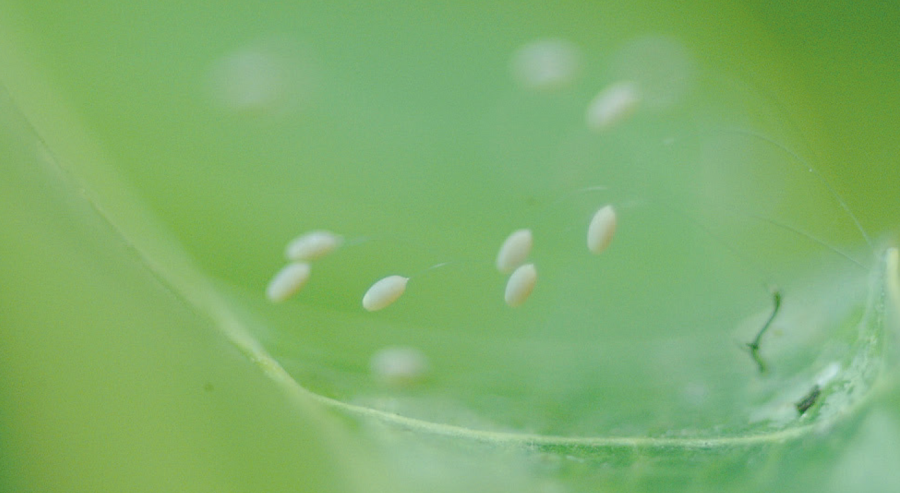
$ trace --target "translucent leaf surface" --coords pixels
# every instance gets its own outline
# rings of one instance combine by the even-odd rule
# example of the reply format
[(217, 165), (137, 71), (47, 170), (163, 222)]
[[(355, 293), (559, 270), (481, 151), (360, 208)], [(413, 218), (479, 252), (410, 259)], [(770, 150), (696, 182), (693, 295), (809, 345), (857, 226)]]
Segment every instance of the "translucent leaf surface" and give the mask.
[[(832, 154), (833, 110), (822, 108), (773, 24), (757, 23), (757, 11), (711, 2), (687, 13), (640, 2), (623, 11), (575, 4), (549, 12), (538, 6), (445, 4), (376, 6), (310, 2), (265, 5), (154, 2), (122, 8), (29, 5), (9, 6), (1, 60), (13, 100), (4, 102), (4, 230), (4, 319), (4, 388), (13, 389), (1, 431), (14, 452), (2, 463), (15, 487), (88, 487), (109, 468), (117, 479), (103, 488), (125, 490), (130, 477), (149, 490), (172, 489), (182, 476), (155, 474), (172, 463), (183, 475), (182, 490), (485, 491), (578, 491), (883, 489), (896, 486), (887, 464), (900, 455), (895, 367), (897, 256), (865, 232), (877, 214), (830, 180), (848, 151)], [(312, 264), (312, 277), (296, 297), (275, 305), (265, 298), (265, 284), (284, 264), (284, 245), (297, 234), (320, 228), (342, 235), (342, 247)], [(514, 310), (502, 302), (506, 277), (493, 268), (497, 248), (509, 232), (531, 228), (538, 283), (526, 303)], [(585, 109), (598, 92), (626, 79), (641, 90), (638, 107), (599, 133), (585, 125)], [(373, 373), (370, 361), (382, 348), (411, 347), (426, 360), (420, 377), (390, 380)], [(586, 226), (595, 210), (613, 203), (620, 223), (610, 249), (595, 257), (585, 247)], [(392, 273), (411, 277), (405, 294), (389, 307), (369, 314), (359, 303), (370, 284)], [(553, 83), (526, 81), (523, 52), (547, 42), (569, 58), (552, 68)], [(129, 455), (135, 423), (142, 423), (146, 462), (108, 460)], [(58, 446), (43, 442), (85, 425), (84, 438)], [(102, 388), (69, 408), (65, 391), (81, 394), (90, 380)], [(757, 360), (746, 347), (763, 329)], [(57, 483), (44, 479), (46, 469), (66, 472)], [(27, 466), (45, 448), (51, 459)], [(773, 314), (773, 289), (782, 297)]]

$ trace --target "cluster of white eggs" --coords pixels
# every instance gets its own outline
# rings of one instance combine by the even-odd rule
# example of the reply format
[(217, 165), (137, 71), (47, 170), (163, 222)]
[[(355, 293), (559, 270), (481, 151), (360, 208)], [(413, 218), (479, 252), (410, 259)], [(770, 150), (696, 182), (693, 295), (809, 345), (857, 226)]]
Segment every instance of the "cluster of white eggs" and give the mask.
[[(526, 44), (513, 55), (511, 66), (514, 78), (523, 86), (532, 90), (554, 90), (570, 84), (580, 72), (581, 55), (577, 46), (564, 40), (548, 39)], [(285, 301), (298, 292), (307, 282), (311, 273), (310, 262), (331, 252), (341, 245), (342, 237), (327, 231), (314, 231), (297, 237), (288, 244), (285, 255), (289, 263), (272, 278), (265, 292), (269, 300), (276, 303)], [(529, 298), (537, 281), (537, 269), (533, 263), (526, 263), (533, 244), (531, 229), (521, 229), (512, 233), (501, 246), (496, 259), (496, 267), (502, 274), (509, 274), (504, 300), (511, 307), (520, 306)], [(588, 104), (585, 120), (588, 127), (596, 132), (603, 132), (629, 117), (636, 109), (642, 98), (636, 82), (620, 81), (609, 85)], [(362, 307), (371, 312), (382, 310), (397, 301), (404, 293), (410, 278), (402, 275), (390, 275), (375, 282), (362, 297)], [(616, 228), (616, 215), (612, 206), (605, 206), (597, 211), (588, 227), (587, 244), (590, 253), (599, 254), (608, 247)]]
[[(511, 66), (514, 78), (526, 89), (540, 91), (556, 90), (572, 83), (581, 71), (582, 56), (578, 47), (568, 41), (549, 39), (526, 44), (514, 54)], [(311, 273), (311, 261), (321, 258), (341, 246), (343, 237), (328, 231), (320, 230), (306, 233), (289, 242), (285, 251), (287, 265), (274, 275), (266, 289), (266, 296), (272, 303), (279, 303), (287, 300), (299, 292), (308, 281)], [(508, 276), (504, 294), (504, 303), (513, 308), (523, 305), (533, 293), (538, 279), (537, 266), (529, 260), (534, 241), (532, 229), (524, 228), (512, 232), (501, 245), (497, 254), (495, 265), (499, 272)], [(586, 106), (585, 123), (591, 131), (604, 132), (630, 117), (641, 103), (641, 94), (637, 83), (625, 80), (609, 84)], [(427, 369), (427, 358), (415, 348), (393, 347), (377, 352), (371, 360), (372, 372), (385, 382), (392, 384), (407, 384), (421, 380)], [(384, 277), (372, 284), (362, 296), (361, 303), (365, 311), (373, 312), (385, 309), (399, 300), (406, 291), (410, 277), (395, 274)], [(586, 245), (589, 252), (596, 255), (605, 251), (612, 241), (617, 225), (617, 215), (612, 205), (605, 205), (597, 210), (587, 226)]]
[[(273, 303), (283, 302), (299, 292), (309, 279), (311, 271), (310, 262), (331, 253), (343, 243), (342, 237), (329, 231), (317, 230), (299, 236), (289, 242), (285, 250), (287, 265), (274, 275), (266, 289), (266, 296)], [(533, 235), (531, 229), (518, 229), (510, 234), (502, 244), (498, 251), (495, 264), (498, 271), (509, 275), (504, 296), (505, 303), (511, 307), (517, 307), (525, 303), (534, 290), (537, 280), (537, 271), (534, 263), (527, 263), (533, 244)], [(392, 347), (375, 352), (370, 363), (372, 373), (382, 383), (397, 387), (407, 387), (422, 381), (428, 371), (427, 359), (418, 349), (406, 347)], [(362, 307), (371, 313), (386, 308), (398, 300), (404, 293), (410, 278), (399, 275), (390, 275), (375, 282), (362, 296)], [(586, 244), (590, 253), (600, 254), (610, 245), (617, 226), (617, 217), (612, 205), (606, 205), (595, 212), (587, 228)]]
[[(506, 287), (504, 299), (507, 305), (511, 307), (517, 307), (525, 303), (533, 291), (537, 281), (537, 270), (534, 263), (526, 263), (533, 245), (533, 235), (531, 229), (522, 229), (512, 232), (500, 247), (496, 261), (497, 270), (505, 274), (510, 274)], [(587, 247), (591, 253), (600, 254), (608, 247), (611, 242), (617, 226), (617, 217), (614, 209), (610, 204), (598, 209), (587, 228)]]
[(290, 241), (285, 250), (285, 257), (288, 261), (287, 265), (274, 275), (266, 289), (266, 296), (273, 303), (283, 302), (297, 293), (307, 282), (311, 273), (311, 267), (310, 262), (325, 256), (333, 251), (341, 245), (342, 237), (328, 231), (319, 230), (306, 233)]
[[(511, 64), (512, 75), (522, 87), (535, 91), (553, 91), (572, 85), (582, 70), (581, 65), (583, 57), (579, 48), (569, 41), (558, 39), (543, 39), (526, 44), (514, 54)], [(638, 82), (634, 80), (620, 80), (610, 84), (599, 92), (588, 104), (585, 114), (585, 123), (592, 131), (603, 132), (632, 115), (638, 107), (642, 97)]]
[[(311, 271), (310, 261), (323, 257), (340, 246), (342, 242), (341, 236), (327, 231), (318, 230), (300, 235), (287, 245), (285, 255), (289, 263), (272, 278), (266, 289), (267, 298), (274, 303), (285, 301), (297, 293), (308, 281)], [(526, 228), (515, 231), (508, 236), (499, 249), (496, 259), (496, 267), (499, 272), (510, 275), (507, 282), (504, 299), (509, 307), (518, 307), (527, 300), (533, 291), (537, 281), (537, 271), (534, 263), (527, 263), (533, 244), (532, 230)], [(386, 308), (398, 300), (404, 293), (410, 278), (399, 275), (390, 275), (375, 282), (362, 296), (362, 305), (365, 310), (372, 312)], [(609, 204), (595, 212), (587, 228), (587, 247), (591, 253), (600, 254), (610, 245), (617, 226), (617, 218), (614, 208)]]

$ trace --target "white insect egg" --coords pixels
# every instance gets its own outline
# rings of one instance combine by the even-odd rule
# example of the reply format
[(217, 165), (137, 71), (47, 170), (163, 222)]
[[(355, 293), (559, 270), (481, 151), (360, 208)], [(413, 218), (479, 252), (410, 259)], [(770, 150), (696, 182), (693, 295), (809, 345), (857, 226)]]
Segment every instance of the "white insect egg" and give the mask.
[(600, 132), (604, 131), (632, 115), (640, 102), (640, 93), (635, 83), (624, 81), (612, 84), (603, 90), (589, 103), (586, 113), (586, 124), (592, 130)]
[(301, 262), (296, 262), (289, 264), (279, 271), (270, 281), (266, 289), (266, 295), (269, 300), (274, 303), (278, 303), (286, 300), (298, 292), (305, 284), (309, 278), (311, 270), (309, 264)]
[(373, 376), (378, 380), (393, 386), (409, 386), (420, 382), (425, 378), (429, 370), (428, 360), (422, 352), (417, 349), (409, 347), (389, 347), (380, 350), (373, 355), (370, 361), (370, 369)]
[(371, 312), (383, 309), (395, 302), (404, 293), (409, 278), (397, 275), (393, 275), (384, 278), (373, 284), (367, 291), (363, 297), (362, 304), (365, 309)]
[(511, 67), (513, 76), (519, 84), (526, 88), (534, 90), (551, 90), (560, 88), (572, 83), (580, 71), (581, 61), (581, 54), (579, 48), (571, 42), (559, 39), (546, 39), (531, 42), (518, 49), (512, 58)]
[(209, 102), (235, 116), (266, 117), (283, 116), (304, 108), (315, 99), (321, 78), (316, 52), (301, 39), (289, 33), (267, 35), (247, 42), (231, 51), (222, 53), (217, 59), (212, 60), (206, 78), (206, 91), (209, 97)]
[(521, 229), (515, 231), (509, 235), (499, 249), (496, 261), (496, 267), (501, 273), (508, 274), (524, 263), (530, 253), (533, 243), (533, 237), (530, 229)]
[(320, 258), (335, 250), (342, 242), (342, 237), (328, 231), (319, 230), (310, 232), (302, 235), (290, 241), (285, 250), (285, 255), (288, 260), (296, 261), (307, 260), (312, 260)]
[(595, 254), (599, 254), (606, 250), (613, 238), (617, 227), (617, 217), (614, 209), (611, 205), (607, 205), (598, 210), (593, 216), (588, 228), (587, 237), (587, 246), (590, 251)]
[(511, 307), (517, 307), (523, 304), (532, 293), (536, 283), (537, 277), (537, 272), (534, 264), (526, 264), (517, 268), (510, 277), (507, 283), (505, 293), (505, 302)]
[(280, 60), (271, 52), (253, 47), (241, 50), (230, 54), (217, 61), (211, 73), (214, 95), (219, 103), (224, 107), (234, 111), (258, 111), (272, 109), (283, 96), (286, 84), (284, 68), (280, 65)]

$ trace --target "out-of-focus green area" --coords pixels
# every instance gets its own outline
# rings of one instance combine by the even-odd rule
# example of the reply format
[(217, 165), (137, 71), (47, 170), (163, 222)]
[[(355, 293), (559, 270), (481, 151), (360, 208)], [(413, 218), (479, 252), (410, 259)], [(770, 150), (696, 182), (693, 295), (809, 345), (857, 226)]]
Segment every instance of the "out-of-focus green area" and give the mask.
[[(779, 5), (703, 2), (686, 11), (649, 2), (613, 4), (432, 3), (285, 2), (276, 4), (155, 2), (64, 4), (1, 2), (0, 79), (11, 95), (3, 106), (0, 284), (1, 476), (10, 490), (353, 491), (391, 487), (539, 491), (673, 487), (752, 489), (789, 480), (794, 487), (875, 488), (892, 485), (887, 458), (899, 456), (896, 394), (879, 374), (890, 340), (877, 275), (870, 294), (870, 271), (883, 272), (846, 209), (878, 240), (900, 223), (895, 201), (899, 96), (894, 92), (897, 13), (887, 6), (832, 3), (810, 13)], [(296, 299), (275, 307), (262, 296), (267, 280), (283, 264), (282, 247), (295, 234), (320, 227), (346, 235), (349, 244), (313, 266), (313, 278)], [(566, 88), (531, 92), (510, 75), (510, 59), (526, 42), (560, 36), (580, 48), (580, 72)], [(501, 303), (504, 278), (492, 270), (494, 252), (508, 231), (531, 226), (540, 281), (530, 302), (515, 312)], [(624, 77), (636, 77), (646, 90), (646, 104), (620, 126), (598, 136), (584, 126), (585, 106), (600, 89)], [(371, 377), (368, 357), (389, 345), (414, 345), (429, 357), (433, 375), (412, 390), (385, 388)], [(304, 388), (342, 404), (327, 409), (301, 391), (286, 392), (226, 341), (224, 323), (247, 329)], [(775, 369), (762, 378), (742, 348), (769, 313), (771, 283), (783, 287), (786, 300), (765, 350)], [(621, 227), (611, 250), (596, 258), (584, 252), (583, 226), (597, 207), (612, 202), (619, 210)], [(405, 297), (383, 313), (364, 313), (358, 298), (375, 279), (394, 273), (414, 276)], [(798, 417), (792, 406), (834, 364), (841, 372), (807, 416)], [(410, 435), (360, 415), (370, 410), (415, 420)], [(465, 432), (447, 440), (432, 436), (443, 424)], [(496, 432), (541, 437), (508, 442)], [(831, 435), (803, 431), (816, 423)], [(209, 307), (228, 305), (227, 317)]]
[(0, 323), (2, 329), (0, 391), (2, 402), (0, 481), (3, 491), (214, 491), (268, 490), (321, 491), (354, 482), (334, 459), (343, 449), (342, 439), (309, 404), (293, 402), (277, 390), (211, 326), (210, 321), (173, 295), (147, 268), (132, 247), (93, 210), (71, 178), (61, 170), (5, 95), (0, 96), (0, 150), (4, 159), (0, 248), (3, 252)]
[(900, 52), (896, 42), (900, 7), (875, 1), (853, 2), (839, 0), (821, 3), (812, 8), (788, 2), (754, 2), (754, 15), (773, 36), (775, 42), (791, 54), (791, 62), (797, 70), (804, 90), (818, 109), (821, 124), (826, 130), (827, 142), (814, 144), (826, 146), (819, 154), (829, 154), (822, 164), (837, 189), (861, 218), (864, 225), (876, 234), (887, 231), (895, 235), (900, 221), (900, 208), (896, 207), (895, 193), (900, 175), (897, 171), (900, 160), (900, 149), (897, 145), (898, 123), (894, 116), (900, 106), (900, 94), (891, 89), (898, 76), (897, 62)]

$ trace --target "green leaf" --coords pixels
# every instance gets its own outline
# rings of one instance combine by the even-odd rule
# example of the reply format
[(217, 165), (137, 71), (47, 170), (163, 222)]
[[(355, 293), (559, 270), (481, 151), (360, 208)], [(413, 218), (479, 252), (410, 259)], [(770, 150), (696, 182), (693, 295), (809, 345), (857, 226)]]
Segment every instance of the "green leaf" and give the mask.
[[(7, 490), (502, 491), (809, 490), (872, 491), (896, 489), (892, 466), (900, 455), (900, 406), (895, 362), (900, 294), (896, 249), (874, 245), (861, 225), (892, 218), (830, 182), (851, 151), (833, 149), (829, 140), (841, 113), (817, 102), (829, 85), (804, 86), (809, 68), (796, 64), (779, 20), (758, 24), (767, 7), (737, 7), (712, 17), (714, 2), (687, 12), (642, 1), (617, 14), (585, 4), (549, 12), (538, 6), (461, 4), (366, 6), (316, 2), (258, 6), (229, 1), (212, 12), (202, 3), (154, 2), (129, 6), (9, 5), (0, 30), (0, 62), (11, 97), (3, 96), (0, 268), (0, 380), (2, 384), (0, 481)], [(581, 48), (579, 78), (550, 92), (518, 84), (507, 67), (517, 49), (551, 32)], [(344, 246), (312, 265), (312, 278), (294, 299), (273, 305), (264, 296), (266, 282), (284, 263), (283, 246), (300, 232), (322, 228), (344, 235)], [(534, 232), (538, 284), (526, 304), (513, 310), (502, 302), (505, 277), (494, 270), (496, 249), (508, 233), (525, 226)], [(626, 76), (644, 91), (636, 113), (598, 135), (585, 126), (584, 111), (596, 92)], [(428, 376), (392, 385), (374, 375), (369, 362), (383, 347), (411, 346), (428, 358)], [(614, 203), (620, 225), (610, 249), (596, 257), (585, 248), (585, 229), (594, 210)], [(368, 313), (359, 305), (363, 293), (376, 280), (392, 273), (411, 277), (405, 295), (383, 311)], [(772, 288), (783, 297), (773, 313)]]

